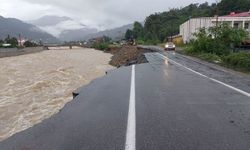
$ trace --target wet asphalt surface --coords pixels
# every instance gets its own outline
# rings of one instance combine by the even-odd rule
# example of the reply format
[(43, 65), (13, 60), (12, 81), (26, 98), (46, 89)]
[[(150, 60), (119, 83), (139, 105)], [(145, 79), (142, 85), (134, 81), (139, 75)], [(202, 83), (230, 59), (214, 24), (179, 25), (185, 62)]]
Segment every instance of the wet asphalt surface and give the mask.
[[(146, 64), (136, 65), (135, 70), (136, 115), (136, 150), (202, 150), (249, 150), (250, 146), (250, 98), (224, 86), (173, 64), (160, 57), (155, 53), (149, 53), (145, 55), (150, 63)], [(105, 77), (97, 79), (87, 86), (77, 90), (76, 95), (79, 94), (72, 102), (68, 103), (62, 111), (49, 119), (0, 143), (0, 150), (120, 150), (124, 150), (125, 144), (130, 91), (131, 67), (123, 67), (109, 73)], [(190, 65), (202, 69), (206, 73), (206, 66), (189, 60), (185, 65)], [(165, 53), (169, 58), (177, 60), (185, 61), (185, 58), (178, 57), (174, 54), (170, 53)], [(248, 77), (244, 77), (246, 82), (244, 86), (236, 85), (240, 88), (247, 91)], [(220, 74), (216, 76), (223, 78)]]
[(171, 52), (164, 51), (164, 49), (157, 46), (141, 46), (146, 49), (150, 49), (154, 51), (159, 52), (167, 56), (171, 59), (177, 62), (194, 70), (207, 76), (218, 80), (245, 91), (249, 93), (250, 93), (250, 75), (247, 75), (227, 69), (224, 68), (214, 64), (205, 62), (206, 61), (201, 61), (201, 60), (186, 56), (173, 52), (169, 51)]
[(100, 78), (94, 81), (87, 86), (78, 90), (79, 94), (74, 100), (66, 105), (59, 113), (39, 124), (23, 132), (17, 134), (7, 140), (0, 143), (0, 150), (124, 150), (125, 140), (128, 109), (128, 102), (131, 74), (131, 68), (127, 68), (122, 68), (109, 74), (103, 78)]

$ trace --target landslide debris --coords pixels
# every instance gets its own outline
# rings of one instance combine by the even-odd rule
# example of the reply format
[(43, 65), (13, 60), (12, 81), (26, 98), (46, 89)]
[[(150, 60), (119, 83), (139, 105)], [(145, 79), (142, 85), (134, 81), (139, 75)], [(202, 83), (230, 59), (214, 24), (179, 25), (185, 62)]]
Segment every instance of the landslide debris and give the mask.
[(125, 66), (129, 66), (135, 64), (139, 64), (146, 63), (148, 62), (145, 56), (143, 55), (146, 53), (152, 52), (153, 51), (138, 48), (135, 46), (130, 46), (126, 45), (119, 48), (114, 48), (109, 50), (110, 53), (114, 55), (111, 59), (110, 64), (117, 67)]

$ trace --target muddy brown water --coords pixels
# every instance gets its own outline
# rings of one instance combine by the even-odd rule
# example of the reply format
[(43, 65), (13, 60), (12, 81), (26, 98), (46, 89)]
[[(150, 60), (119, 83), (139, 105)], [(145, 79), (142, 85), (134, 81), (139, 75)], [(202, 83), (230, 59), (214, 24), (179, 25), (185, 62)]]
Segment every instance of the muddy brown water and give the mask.
[(70, 50), (55, 50), (45, 51), (38, 53), (19, 56), (15, 57), (1, 58), (0, 61), (0, 141), (5, 139), (16, 133), (31, 127), (56, 113), (65, 106), (66, 103), (72, 100), (72, 92), (82, 85), (86, 85), (92, 80), (105, 74), (105, 71), (115, 69), (108, 64), (112, 55), (91, 49), (78, 49)]

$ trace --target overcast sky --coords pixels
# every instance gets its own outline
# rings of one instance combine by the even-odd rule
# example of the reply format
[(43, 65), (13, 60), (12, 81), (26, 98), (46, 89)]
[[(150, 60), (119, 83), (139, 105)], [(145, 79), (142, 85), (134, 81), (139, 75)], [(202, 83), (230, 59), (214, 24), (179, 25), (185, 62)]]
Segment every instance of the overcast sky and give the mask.
[(216, 0), (0, 0), (0, 15), (7, 17), (12, 17), (17, 18), (23, 20), (33, 20), (45, 15), (50, 15), (67, 16), (71, 17), (76, 20), (77, 20), (86, 25), (100, 29), (106, 29), (116, 27), (137, 21), (144, 21), (145, 17), (152, 13), (156, 12), (160, 12), (168, 10), (174, 7), (182, 7), (190, 4), (191, 3), (201, 3), (207, 1), (210, 3)]

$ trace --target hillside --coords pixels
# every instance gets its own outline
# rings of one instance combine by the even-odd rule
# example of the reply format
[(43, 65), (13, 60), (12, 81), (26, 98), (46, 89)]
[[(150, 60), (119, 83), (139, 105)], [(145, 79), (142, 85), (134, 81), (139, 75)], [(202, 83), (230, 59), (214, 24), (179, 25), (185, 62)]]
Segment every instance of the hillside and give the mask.
[(129, 25), (124, 25), (124, 26), (112, 29), (101, 31), (96, 33), (90, 34), (84, 37), (85, 40), (97, 37), (103, 36), (107, 36), (113, 39), (114, 40), (119, 40), (124, 38), (125, 34), (128, 29), (132, 29), (133, 28), (133, 24), (127, 24)]
[(82, 29), (68, 30), (63, 31), (60, 35), (59, 38), (60, 40), (65, 41), (76, 41), (84, 39), (85, 36), (90, 34), (98, 32), (97, 31), (97, 29), (83, 28)]
[(54, 16), (50, 16), (46, 15), (48, 16), (44, 16), (40, 18), (39, 18), (36, 20), (28, 21), (32, 24), (38, 26), (50, 26), (55, 25), (61, 22), (66, 21), (71, 21), (72, 19), (68, 17), (62, 17)]
[(131, 29), (133, 28), (133, 24), (130, 24), (119, 27), (98, 32), (98, 30), (94, 28), (90, 27), (87, 26), (73, 19), (68, 17), (52, 16), (44, 16), (36, 20), (28, 21), (31, 23), (41, 29), (51, 34), (56, 37), (62, 41), (71, 41), (86, 40), (102, 36), (106, 36), (110, 37), (115, 40), (118, 40), (123, 39), (126, 32), (126, 30)]
[(190, 18), (200, 17), (213, 16), (215, 13), (215, 8), (216, 6), (214, 4), (210, 5), (208, 3), (205, 3), (201, 4), (192, 4), (183, 8), (174, 9), (170, 9), (172, 10), (166, 12), (153, 14), (147, 17), (146, 20), (144, 30), (144, 35), (146, 40), (155, 40), (164, 41), (168, 36), (175, 35), (179, 33), (179, 26)]
[(44, 16), (36, 20), (28, 21), (31, 23), (41, 29), (51, 34), (56, 37), (62, 41), (69, 41), (80, 40), (84, 37), (90, 34), (98, 32), (97, 31), (97, 29), (92, 28), (85, 25), (80, 22), (73, 19), (69, 17), (62, 16)]
[(139, 30), (143, 30), (143, 34), (139, 35), (133, 35), (136, 36), (138, 40), (143, 41), (147, 43), (155, 43), (164, 41), (168, 37), (172, 35), (175, 35), (179, 33), (179, 26), (190, 18), (202, 17), (213, 16), (217, 14), (221, 15), (225, 15), (228, 14), (233, 11), (236, 12), (240, 12), (249, 11), (250, 5), (250, 0), (222, 0), (218, 5), (214, 4), (216, 3), (210, 4), (206, 2), (201, 4), (195, 3), (197, 4), (191, 4), (188, 6), (181, 8), (175, 8), (165, 12), (152, 14), (145, 19), (145, 26), (141, 29)]
[(35, 26), (24, 22), (20, 20), (13, 18), (5, 18), (1, 16), (0, 17), (0, 39), (4, 39), (5, 38), (9, 35), (12, 37), (18, 37), (19, 34), (21, 34), (21, 36), (27, 38), (31, 40), (37, 40), (37, 41), (41, 40), (44, 42), (58, 42), (59, 40), (53, 36), (41, 30)]

